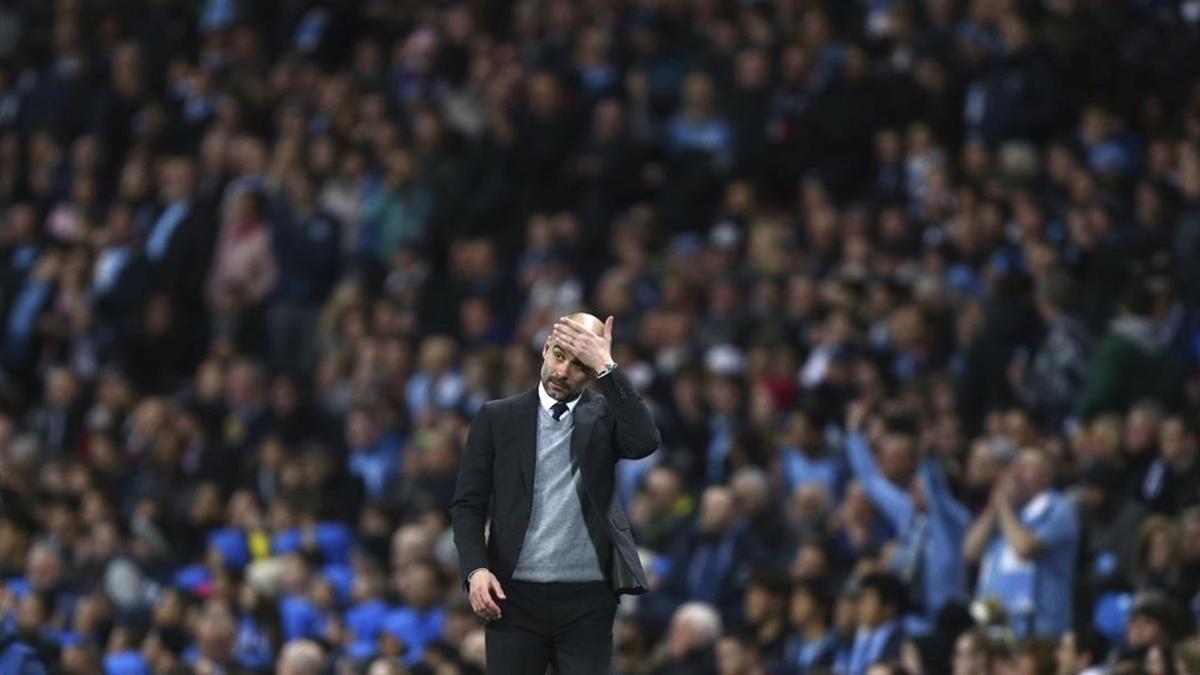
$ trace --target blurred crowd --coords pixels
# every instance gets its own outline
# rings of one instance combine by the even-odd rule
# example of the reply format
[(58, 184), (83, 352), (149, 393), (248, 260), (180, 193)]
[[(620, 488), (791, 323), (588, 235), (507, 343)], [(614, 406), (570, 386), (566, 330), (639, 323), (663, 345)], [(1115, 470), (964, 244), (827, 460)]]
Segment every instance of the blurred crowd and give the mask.
[(615, 319), (615, 355), (655, 414), (664, 443), (649, 459), (621, 464), (617, 481), (655, 590), (622, 600), (614, 633), (615, 668), (623, 675), (1200, 674), (1200, 148), (1200, 1), (1178, 0), (0, 0), (0, 673), (143, 674), (483, 673), (483, 632), (463, 597), (446, 515), (468, 422), (483, 402), (535, 386), (540, 346), (553, 319), (580, 308)]

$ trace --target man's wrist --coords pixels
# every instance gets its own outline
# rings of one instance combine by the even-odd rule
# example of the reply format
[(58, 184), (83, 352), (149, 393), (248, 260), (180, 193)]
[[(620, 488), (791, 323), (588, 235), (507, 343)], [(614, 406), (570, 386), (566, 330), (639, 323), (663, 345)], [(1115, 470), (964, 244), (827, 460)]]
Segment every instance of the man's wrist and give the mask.
[(482, 567), (471, 571), (467, 576), (466, 579), (467, 584), (469, 585), (471, 580), (476, 573), (487, 570), (487, 568)]
[(607, 375), (617, 368), (617, 363), (610, 359), (605, 361), (601, 367), (596, 369), (596, 378), (598, 379)]

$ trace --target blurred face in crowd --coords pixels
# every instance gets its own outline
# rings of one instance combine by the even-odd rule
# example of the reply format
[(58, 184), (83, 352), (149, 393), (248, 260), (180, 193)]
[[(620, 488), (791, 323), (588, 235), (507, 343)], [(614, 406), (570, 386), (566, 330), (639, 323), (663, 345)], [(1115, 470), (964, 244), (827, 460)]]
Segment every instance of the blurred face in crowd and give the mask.
[(692, 73), (685, 81), (683, 95), (685, 110), (692, 115), (700, 115), (707, 114), (712, 105), (714, 94), (712, 82), (707, 76), (701, 73)]
[(16, 627), (19, 634), (27, 641), (37, 636), (40, 630), (46, 623), (50, 610), (44, 601), (42, 595), (35, 593), (28, 593), (18, 603), (16, 615)]
[(227, 663), (233, 647), (235, 632), (234, 617), (227, 607), (218, 603), (213, 603), (206, 607), (200, 621), (198, 632), (198, 646), (202, 655), (218, 663)]
[(705, 490), (702, 499), (699, 517), (699, 527), (704, 533), (715, 534), (724, 532), (736, 520), (736, 510), (732, 491), (728, 487), (714, 486)]
[(161, 171), (160, 186), (160, 193), (163, 199), (169, 202), (186, 200), (190, 198), (194, 182), (194, 169), (189, 161), (181, 159), (172, 159), (163, 164)]
[(895, 484), (906, 485), (915, 471), (916, 463), (916, 452), (914, 439), (909, 434), (895, 433), (890, 433), (885, 436), (880, 448), (879, 460), (881, 472)]
[(735, 637), (725, 636), (720, 639), (717, 644), (717, 658), (718, 674), (723, 675), (752, 675), (756, 672), (757, 660), (753, 648), (747, 645), (741, 640)]
[(346, 438), (347, 445), (353, 450), (368, 450), (375, 444), (378, 435), (370, 413), (366, 410), (359, 409), (350, 413), (347, 419)]
[(1178, 533), (1176, 529), (1168, 524), (1156, 528), (1148, 535), (1143, 554), (1143, 564), (1148, 572), (1159, 574), (1167, 574), (1175, 563), (1177, 559)]
[(952, 659), (953, 675), (989, 675), (988, 660), (986, 652), (977, 635), (971, 632), (966, 632), (959, 637), (955, 643)]
[(782, 617), (786, 598), (772, 593), (770, 589), (758, 584), (754, 584), (747, 589), (743, 599), (744, 612), (747, 622), (753, 625), (758, 625), (774, 619)]
[(100, 670), (95, 651), (79, 645), (71, 645), (64, 648), (61, 653), (60, 664), (64, 672), (70, 675), (89, 675)]
[(403, 569), (417, 561), (429, 559), (433, 557), (435, 541), (427, 529), (417, 525), (407, 525), (398, 529), (393, 537), (391, 554), (393, 568)]
[(829, 557), (824, 548), (814, 541), (810, 541), (801, 546), (797, 551), (789, 568), (789, 573), (794, 577), (817, 577), (825, 575), (829, 570)]
[(797, 629), (817, 621), (822, 621), (826, 619), (822, 615), (822, 609), (819, 602), (808, 589), (801, 586), (792, 592), (788, 609), (790, 625)]
[(841, 509), (852, 522), (860, 524), (873, 522), (875, 515), (874, 507), (860, 483), (853, 481), (847, 485), (845, 497)]
[(858, 608), (861, 596), (843, 592), (838, 598), (834, 608), (834, 625), (840, 635), (853, 635), (859, 623), (859, 613)]
[(32, 588), (46, 590), (55, 588), (61, 580), (62, 572), (62, 562), (58, 554), (48, 546), (37, 546), (30, 551), (26, 564), (26, 576)]
[(763, 477), (749, 474), (740, 474), (735, 476), (731, 482), (731, 486), (734, 494), (735, 505), (741, 515), (749, 517), (759, 513), (768, 506), (769, 494), (769, 489)]
[(666, 639), (667, 647), (667, 652), (672, 659), (677, 661), (683, 659), (692, 651), (710, 646), (715, 636), (709, 635), (705, 628), (699, 624), (695, 618), (683, 612), (676, 612), (671, 621)]
[(1132, 648), (1138, 648), (1146, 646), (1167, 638), (1165, 627), (1156, 619), (1142, 612), (1136, 612), (1129, 618), (1126, 628), (1125, 636), (1127, 645)]
[(431, 562), (412, 566), (405, 572), (401, 582), (402, 592), (407, 604), (417, 609), (425, 609), (436, 605), (441, 599), (441, 586), (435, 572), (431, 567)]
[(884, 602), (882, 597), (876, 589), (868, 588), (863, 591), (859, 599), (857, 608), (859, 624), (870, 628), (875, 628), (885, 623), (894, 617), (895, 609), (887, 606)]
[(417, 160), (407, 149), (396, 149), (389, 155), (387, 163), (387, 186), (392, 189), (399, 189), (408, 185), (416, 175), (418, 169)]
[(1050, 468), (1047, 458), (1040, 451), (1029, 449), (1021, 452), (1013, 466), (1010, 475), (1012, 483), (1013, 497), (1017, 504), (1023, 505), (1050, 487)]
[(367, 671), (367, 675), (403, 675), (404, 672), (398, 662), (394, 660), (380, 658), (373, 662)]
[(664, 514), (669, 512), (682, 494), (682, 487), (680, 477), (673, 471), (659, 466), (647, 473), (644, 492), (652, 511), (657, 514)]
[(70, 371), (64, 368), (55, 368), (48, 377), (47, 388), (45, 396), (48, 403), (55, 406), (64, 406), (70, 403), (75, 397), (78, 391), (75, 378)]
[(320, 675), (324, 670), (324, 655), (320, 647), (314, 642), (307, 640), (296, 640), (285, 645), (280, 654), (279, 661), (276, 666), (276, 675)]
[(1124, 444), (1126, 451), (1132, 454), (1139, 455), (1152, 451), (1156, 438), (1156, 432), (1159, 425), (1159, 418), (1153, 409), (1143, 406), (1138, 406), (1131, 411), (1126, 422)]
[(1171, 417), (1164, 422), (1160, 431), (1160, 452), (1163, 458), (1179, 466), (1189, 466), (1194, 460), (1196, 453), (1196, 442), (1194, 436), (1188, 432), (1183, 420), (1178, 417)]
[(305, 208), (310, 206), (314, 198), (314, 187), (312, 179), (304, 172), (297, 170), (289, 173), (287, 185), (289, 197), (293, 205), (301, 208)]
[(529, 97), (531, 109), (538, 115), (547, 116), (554, 114), (560, 106), (561, 93), (559, 85), (554, 76), (548, 73), (538, 73), (532, 77), (529, 83)]

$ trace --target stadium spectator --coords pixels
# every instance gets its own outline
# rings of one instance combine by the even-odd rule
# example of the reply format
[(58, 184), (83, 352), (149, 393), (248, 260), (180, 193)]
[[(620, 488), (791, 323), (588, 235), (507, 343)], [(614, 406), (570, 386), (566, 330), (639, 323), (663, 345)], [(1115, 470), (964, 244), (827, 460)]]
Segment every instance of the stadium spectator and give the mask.
[(846, 444), (848, 460), (854, 474), (880, 512), (888, 518), (898, 536), (889, 565), (907, 586), (919, 611), (932, 620), (947, 604), (962, 601), (965, 578), (961, 551), (970, 515), (951, 495), (939, 462), (935, 459), (922, 460), (916, 473), (911, 475), (906, 465), (911, 464), (913, 439), (897, 431), (889, 432), (882, 438), (880, 457), (894, 466), (890, 474), (901, 476), (899, 483), (882, 470), (867, 439), (862, 434), (865, 412), (864, 403), (852, 403), (846, 426), (849, 436)]
[(901, 620), (906, 604), (904, 586), (897, 576), (886, 573), (872, 573), (862, 578), (857, 610), (857, 628), (850, 648), (843, 652), (847, 659), (843, 666), (850, 675), (861, 675), (869, 672), (873, 665), (899, 657), (904, 636)]
[(672, 616), (666, 638), (665, 659), (654, 672), (664, 675), (668, 673), (685, 673), (698, 675), (716, 672), (715, 650), (722, 631), (722, 622), (718, 613), (711, 606), (697, 602), (689, 602), (680, 606)]
[(1002, 604), (1008, 625), (1020, 636), (1059, 636), (1068, 628), (1071, 620), (1075, 567), (1079, 537), (1078, 518), (1073, 508), (1062, 494), (1053, 489), (1052, 468), (1044, 452), (1034, 449), (1021, 450), (1010, 471), (998, 486), (988, 507), (972, 525), (963, 544), (968, 560), (979, 562), (981, 568), (976, 599), (995, 599)]
[(1097, 675), (1103, 671), (1104, 663), (1104, 656), (1108, 651), (1108, 645), (1103, 636), (1091, 629), (1070, 630), (1062, 636), (1055, 654), (1056, 662), (1056, 672), (1060, 675)]
[(839, 639), (832, 629), (832, 595), (825, 589), (826, 583), (823, 579), (810, 578), (801, 580), (794, 586), (791, 594), (788, 615), (792, 635), (785, 647), (784, 666), (800, 672), (833, 667)]

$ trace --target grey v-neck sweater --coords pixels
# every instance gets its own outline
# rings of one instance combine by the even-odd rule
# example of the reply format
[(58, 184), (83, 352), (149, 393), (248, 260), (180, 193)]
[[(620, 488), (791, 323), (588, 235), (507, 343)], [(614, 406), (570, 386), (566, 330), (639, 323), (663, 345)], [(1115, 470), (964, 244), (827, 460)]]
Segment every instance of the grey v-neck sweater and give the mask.
[(513, 576), (515, 580), (535, 582), (566, 582), (603, 581), (604, 577), (584, 520), (576, 483), (579, 479), (578, 472), (571, 474), (570, 443), (575, 414), (568, 414), (556, 421), (546, 409), (539, 404), (536, 458), (532, 510), (525, 538)]

